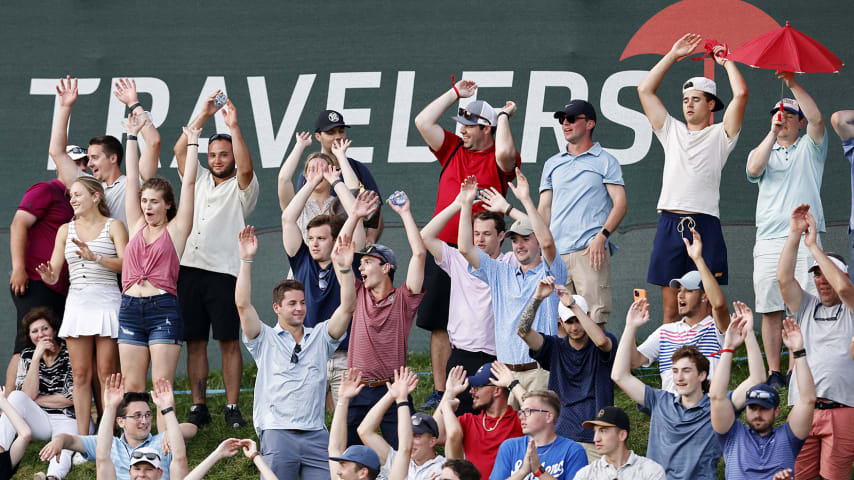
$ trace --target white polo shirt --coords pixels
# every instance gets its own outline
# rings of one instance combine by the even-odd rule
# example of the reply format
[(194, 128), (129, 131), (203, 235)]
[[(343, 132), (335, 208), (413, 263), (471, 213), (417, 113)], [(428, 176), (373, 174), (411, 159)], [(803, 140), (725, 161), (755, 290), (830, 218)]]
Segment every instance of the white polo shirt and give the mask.
[(244, 191), (240, 189), (236, 175), (224, 181), (217, 186), (210, 171), (199, 166), (195, 186), (193, 229), (187, 241), (181, 261), (181, 265), (231, 275), (236, 277), (239, 271), (239, 261), (238, 234), (245, 226), (245, 218), (249, 216), (256, 207), (259, 191), (257, 176), (253, 173), (253, 177), (248, 187)]

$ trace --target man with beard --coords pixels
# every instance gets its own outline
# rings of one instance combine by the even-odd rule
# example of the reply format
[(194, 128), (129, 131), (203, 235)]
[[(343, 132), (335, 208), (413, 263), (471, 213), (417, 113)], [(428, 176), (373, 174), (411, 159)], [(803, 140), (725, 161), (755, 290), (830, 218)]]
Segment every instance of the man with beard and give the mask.
[[(239, 342), (239, 318), (233, 297), (240, 265), (237, 244), (234, 240), (245, 225), (245, 220), (255, 208), (259, 193), (259, 185), (253, 169), (252, 160), (238, 124), (237, 112), (232, 102), (228, 100), (221, 113), (231, 134), (217, 133), (209, 138), (207, 152), (209, 170), (199, 167), (197, 171), (193, 228), (182, 257), (178, 283), (178, 294), (185, 323), (185, 339), (187, 343), (187, 367), (193, 403), (188, 421), (200, 427), (210, 422), (211, 418), (206, 405), (206, 392), (208, 372), (207, 345), (212, 327), (214, 339), (219, 341), (222, 354), (222, 370), (227, 402), (224, 413), (226, 424), (235, 428), (244, 426), (245, 422), (237, 406), (243, 365)], [(214, 100), (221, 91), (216, 91), (208, 97), (200, 113), (190, 124), (190, 128), (203, 128), (206, 123), (219, 109)], [(179, 174), (183, 175), (186, 162), (199, 160), (186, 158), (188, 139), (183, 133), (173, 149), (177, 160)]]

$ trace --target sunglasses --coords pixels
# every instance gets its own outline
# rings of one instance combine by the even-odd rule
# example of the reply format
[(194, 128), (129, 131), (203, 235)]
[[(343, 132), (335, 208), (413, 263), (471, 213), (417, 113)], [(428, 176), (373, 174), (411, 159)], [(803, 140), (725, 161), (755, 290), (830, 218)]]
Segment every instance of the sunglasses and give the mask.
[(759, 390), (755, 390), (747, 393), (747, 399), (751, 399), (774, 400), (775, 396), (771, 393), (766, 391)]
[(161, 459), (157, 453), (149, 452), (142, 452), (137, 450), (130, 453), (133, 459), (144, 459), (152, 461)]
[(491, 125), (490, 121), (484, 117), (476, 114), (471, 113), (464, 108), (459, 108), (458, 115), (468, 120), (478, 122), (478, 119), (486, 122), (486, 125)]
[(296, 344), (293, 350), (293, 352), (290, 361), (292, 362), (290, 363), (298, 364), (299, 360), (298, 354), (301, 353), (301, 346), (300, 344)]
[(67, 153), (74, 154), (87, 154), (87, 149), (77, 146), (74, 147), (67, 151)]
[(134, 415), (127, 415), (120, 417), (123, 418), (128, 419), (132, 419), (138, 422), (142, 421), (143, 420), (149, 420), (152, 418), (152, 414), (153, 413), (150, 412), (146, 413), (138, 413)]
[(539, 409), (528, 408), (526, 409), (520, 409), (517, 413), (517, 415), (521, 418), (525, 418), (530, 417), (533, 413), (538, 412), (545, 413), (549, 413), (549, 410)]
[(217, 133), (208, 138), (210, 139), (207, 141), (210, 143), (216, 140), (220, 140), (220, 139), (229, 141), (231, 143), (232, 139), (231, 135), (223, 133)]
[(325, 291), (329, 285), (327, 278), (332, 270), (330, 264), (330, 268), (320, 271), (318, 275), (318, 285), (320, 289)]
[(575, 115), (568, 115), (560, 113), (557, 118), (558, 122), (562, 125), (566, 119), (570, 124), (574, 123), (578, 120), (587, 120), (587, 116)]

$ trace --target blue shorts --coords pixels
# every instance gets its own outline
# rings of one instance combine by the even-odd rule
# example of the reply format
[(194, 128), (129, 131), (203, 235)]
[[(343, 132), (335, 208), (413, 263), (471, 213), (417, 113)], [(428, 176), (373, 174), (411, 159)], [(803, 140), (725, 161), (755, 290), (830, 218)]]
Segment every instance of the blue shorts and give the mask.
[(714, 275), (720, 285), (728, 284), (727, 251), (723, 236), (719, 219), (705, 214), (679, 214), (661, 211), (648, 270), (647, 282), (655, 285), (668, 286), (671, 279), (679, 278), (689, 271), (696, 270), (696, 266), (688, 255), (682, 238), (694, 239), (689, 229), (695, 228), (702, 237), (703, 249), (702, 255), (708, 267)]
[(119, 328), (118, 343), (140, 346), (147, 346), (155, 344), (172, 344), (181, 345), (184, 337), (184, 325), (177, 297), (168, 293), (147, 297), (134, 297), (123, 294), (119, 314)]

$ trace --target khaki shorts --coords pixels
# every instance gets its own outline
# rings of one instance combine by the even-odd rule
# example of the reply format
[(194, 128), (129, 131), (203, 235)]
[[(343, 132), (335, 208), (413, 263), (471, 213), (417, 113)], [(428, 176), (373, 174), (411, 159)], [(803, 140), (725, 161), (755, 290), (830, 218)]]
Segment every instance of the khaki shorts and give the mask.
[[(753, 281), (755, 296), (755, 312), (760, 313), (769, 313), (786, 310), (776, 276), (777, 269), (781, 252), (787, 239), (783, 238), (756, 240), (753, 251), (754, 268)], [(795, 278), (802, 288), (813, 295), (817, 295), (815, 284), (811, 275), (807, 271), (812, 264), (814, 260), (808, 249), (801, 239), (798, 251), (795, 269)], [(816, 242), (821, 246), (820, 237)]]
[(348, 359), (346, 350), (336, 350), (327, 362), (327, 391), (330, 391), (333, 399), (333, 408), (337, 404), (338, 396), (338, 392), (343, 379), (343, 377), (347, 370), (347, 361)]
[[(522, 372), (512, 372), (515, 380), (519, 380), (520, 384), (526, 391), (541, 390), (548, 390), (549, 371), (538, 367), (537, 368)], [(516, 398), (512, 392), (509, 397), (509, 402), (512, 407), (518, 411), (521, 405), (521, 398)]]
[(586, 442), (578, 442), (584, 449), (587, 455), (588, 465), (591, 464), (600, 458), (601, 458), (601, 454), (597, 450), (594, 443)]
[(573, 294), (581, 295), (587, 301), (589, 308), (588, 316), (596, 323), (606, 323), (612, 308), (612, 297), (610, 281), (611, 268), (610, 263), (611, 255), (606, 252), (605, 259), (599, 271), (594, 271), (590, 266), (588, 256), (583, 256), (584, 250), (560, 255), (567, 267), (568, 275), (566, 288)]

